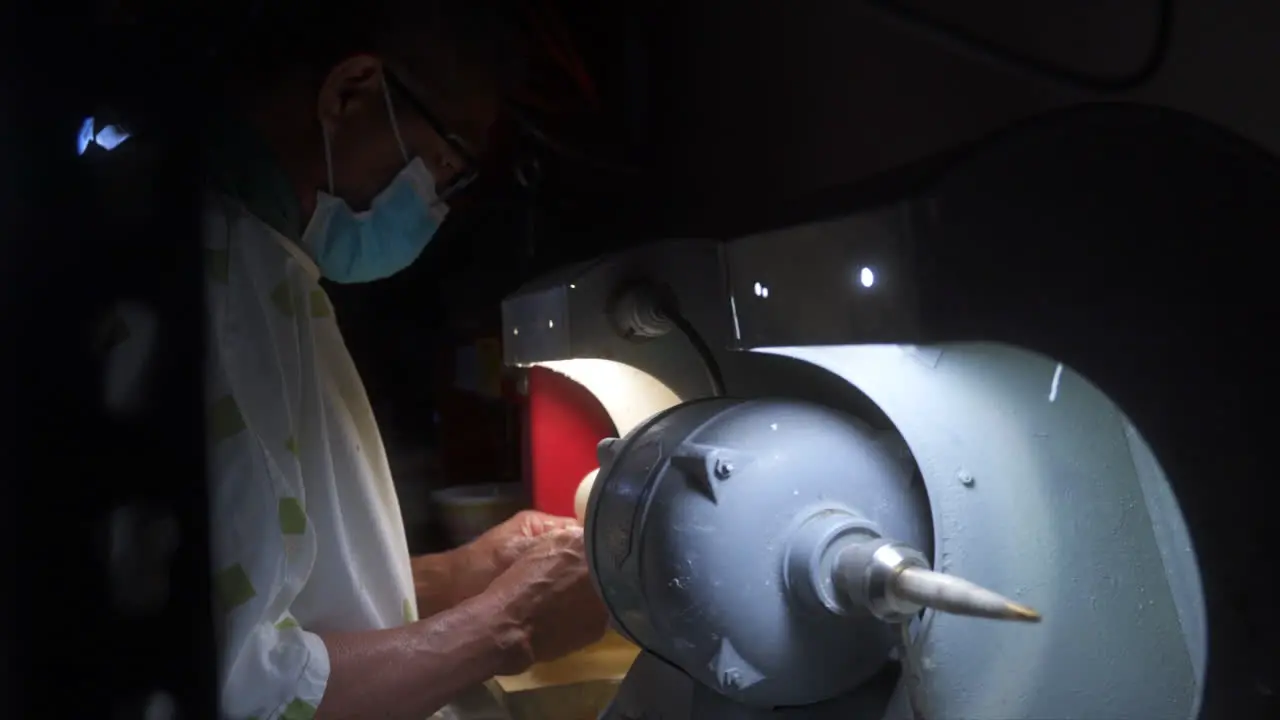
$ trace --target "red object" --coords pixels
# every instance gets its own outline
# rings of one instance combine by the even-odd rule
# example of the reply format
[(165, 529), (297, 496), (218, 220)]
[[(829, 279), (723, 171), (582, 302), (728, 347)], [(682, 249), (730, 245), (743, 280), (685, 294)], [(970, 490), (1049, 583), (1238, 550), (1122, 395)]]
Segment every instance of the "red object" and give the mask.
[(571, 379), (547, 369), (535, 367), (528, 370), (528, 393), (525, 423), (526, 453), (525, 472), (535, 509), (555, 515), (572, 517), (574, 513), (574, 495), (585, 474), (598, 467), (595, 447), (602, 438), (616, 436), (615, 427), (602, 405), (589, 391)]
[(519, 94), (521, 102), (551, 112), (564, 111), (564, 101), (576, 105), (583, 100), (591, 110), (599, 109), (599, 97), (594, 80), (587, 70), (581, 55), (577, 51), (559, 8), (554, 3), (547, 0), (527, 0), (523, 4), (523, 14), (532, 40), (540, 46), (541, 53), (535, 53), (534, 59), (550, 65), (547, 69), (555, 73), (541, 76), (544, 82), (568, 79), (576, 99), (559, 98), (559, 102), (545, 95), (548, 88), (544, 87), (540, 93), (531, 87), (526, 87), (524, 92)]
[(548, 55), (571, 78), (593, 109), (598, 107), (598, 97), (593, 79), (587, 71), (581, 58), (574, 48), (568, 32), (553, 3), (535, 3), (526, 3), (528, 16)]

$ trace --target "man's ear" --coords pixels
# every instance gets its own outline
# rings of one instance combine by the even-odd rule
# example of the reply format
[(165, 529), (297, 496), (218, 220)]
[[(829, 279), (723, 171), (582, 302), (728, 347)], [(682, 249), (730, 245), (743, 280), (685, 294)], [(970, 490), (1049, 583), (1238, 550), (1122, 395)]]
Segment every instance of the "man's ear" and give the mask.
[(355, 55), (344, 60), (332, 68), (321, 85), (318, 98), (318, 110), (321, 123), (332, 129), (341, 125), (347, 117), (363, 110), (368, 102), (381, 102), (383, 78), (383, 64), (378, 58), (368, 55)]

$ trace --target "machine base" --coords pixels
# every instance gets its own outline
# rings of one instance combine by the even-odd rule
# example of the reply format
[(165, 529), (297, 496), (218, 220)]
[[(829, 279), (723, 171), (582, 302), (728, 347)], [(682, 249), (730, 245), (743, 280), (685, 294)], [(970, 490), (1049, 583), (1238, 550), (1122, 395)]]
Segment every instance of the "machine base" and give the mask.
[(679, 670), (648, 652), (643, 652), (636, 660), (624, 679), (612, 704), (601, 716), (600, 720), (878, 720), (885, 718), (900, 675), (899, 665), (890, 663), (856, 690), (844, 696), (810, 706), (768, 709), (748, 707), (734, 703), (706, 687), (695, 682)]

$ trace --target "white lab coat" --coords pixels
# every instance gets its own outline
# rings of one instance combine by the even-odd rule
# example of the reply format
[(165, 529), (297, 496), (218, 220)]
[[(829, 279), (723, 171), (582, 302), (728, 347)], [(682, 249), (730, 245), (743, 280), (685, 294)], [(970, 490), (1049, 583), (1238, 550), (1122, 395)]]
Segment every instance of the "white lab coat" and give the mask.
[(315, 264), (300, 248), (227, 196), (210, 196), (204, 219), (204, 244), (209, 325), (207, 387), (214, 580), (219, 637), (222, 717), (297, 720), (310, 718), (323, 697), (330, 670), (327, 649), (317, 633), (391, 628), (416, 619), (416, 600), (404, 530), (385, 451), (363, 386), (341, 336)]

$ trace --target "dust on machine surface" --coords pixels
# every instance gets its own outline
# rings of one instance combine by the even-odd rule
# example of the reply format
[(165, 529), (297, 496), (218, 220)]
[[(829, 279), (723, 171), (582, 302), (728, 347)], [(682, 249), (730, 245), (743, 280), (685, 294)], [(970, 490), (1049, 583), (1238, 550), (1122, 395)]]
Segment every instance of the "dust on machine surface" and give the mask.
[[(1244, 309), (1257, 286), (1226, 280), (1232, 253), (1214, 246), (1164, 256), (1174, 268), (1135, 291), (1119, 273), (1137, 266), (1137, 237), (1187, 235), (1203, 222), (1226, 223), (1249, 236), (1268, 215), (1260, 193), (1249, 222), (1214, 199), (1215, 178), (1229, 170), (1280, 193), (1271, 176), (1185, 118), (1122, 108), (1094, 108), (1023, 129), (948, 167), (917, 193), (871, 208), (834, 207), (807, 220), (725, 240), (670, 240), (633, 248), (532, 281), (503, 303), (505, 361), (509, 366), (549, 368), (585, 386), (613, 420), (619, 436), (602, 441), (584, 512), (590, 570), (618, 631), (642, 649), (604, 717), (716, 720), (997, 718), (1212, 717), (1249, 698), (1232, 647), (1247, 644), (1249, 621), (1224, 600), (1257, 581), (1229, 538), (1257, 526), (1233, 494), (1212, 491), (1223, 461), (1255, 474), (1247, 405), (1263, 400), (1234, 392), (1227, 368), (1255, 356), (1220, 355), (1222, 336), (1254, 342), (1209, 319), (1228, 298)], [(1054, 217), (1053, 233), (1086, 244), (1088, 263), (1059, 263), (1055, 244), (1025, 241), (1044, 229), (1043, 218)], [(1174, 280), (1210, 266), (1203, 295)], [(1177, 173), (1149, 161), (1176, 154)]]
[(765, 709), (830, 702), (826, 710), (847, 716), (869, 699), (850, 693), (881, 671), (892, 653), (907, 646), (898, 629), (926, 606), (945, 612), (1014, 621), (1039, 621), (1036, 612), (965, 580), (930, 570), (931, 531), (923, 484), (898, 449), (863, 423), (817, 405), (781, 400), (706, 399), (683, 404), (655, 416), (620, 440), (606, 440), (600, 445), (601, 473), (593, 487), (587, 516), (589, 557), (594, 575), (621, 631), (648, 651), (632, 669), (631, 688), (623, 687), (620, 708), (653, 696), (650, 684), (670, 663), (695, 678), (697, 717), (740, 717), (740, 706)]
[[(615, 426), (581, 492), (591, 571), (617, 631), (642, 649), (603, 720), (934, 720), (942, 718), (1277, 718), (1273, 559), (1274, 509), (1250, 485), (1274, 475), (1274, 239), (1280, 235), (1280, 103), (1238, 80), (1280, 71), (1277, 5), (1270, 0), (1105, 3), (1051, 2), (1019, 14), (1002, 3), (932, 4), (903, 0), (827, 4), (823, 11), (744, 3), (624, 3), (661, 62), (628, 59), (617, 83), (649, 166), (626, 182), (542, 146), (502, 189), (523, 212), (479, 214), (520, 228), (520, 245), (457, 243), (482, 260), (467, 278), (526, 276), (559, 266), (504, 301), (500, 331), (507, 366), (548, 368), (588, 388)], [(12, 483), (33, 499), (11, 525), (45, 541), (41, 554), (15, 553), (16, 570), (51, 583), (43, 594), (15, 594), (19, 666), (45, 670), (55, 691), (77, 676), (80, 705), (125, 710), (153, 697), (176, 699), (184, 714), (212, 713), (214, 640), (190, 632), (209, 623), (203, 494), (171, 479), (202, 477), (198, 427), (201, 383), (177, 369), (200, 366), (200, 313), (198, 245), (173, 242), (175, 227), (194, 234), (190, 189), (173, 182), (130, 185), (157, 213), (134, 222), (128, 204), (78, 213), (43, 180), (83, 175), (70, 133), (97, 102), (143, 84), (172, 98), (183, 129), (208, 99), (188, 89), (176, 65), (136, 49), (101, 73), (47, 51), (50, 63), (17, 43), (12, 66), (42, 81), (12, 84), (20, 138), (44, 169), (14, 187), (15, 249), (47, 272), (13, 274), (11, 306), (58, 312), (55, 324), (16, 312), (12, 347), (23, 347), (14, 404), (35, 413), (10, 435), (14, 458), (39, 461), (32, 478), (79, 477), (87, 457), (127, 461), (130, 472), (69, 504), (63, 482)], [(145, 498), (180, 522), (187, 555), (143, 558), (174, 571), (171, 598), (149, 615), (92, 603), (70, 625), (55, 598), (92, 598), (111, 589), (106, 573), (47, 572), (52, 555), (85, 563), (103, 515)], [(66, 379), (100, 377), (102, 366), (77, 332), (120, 299), (143, 301), (159, 313), (165, 377), (187, 378), (188, 392), (156, 393), (128, 419), (108, 413), (94, 386)], [(52, 220), (84, 242), (76, 263), (62, 244), (28, 241)], [(64, 653), (91, 636), (99, 649), (126, 648), (138, 661), (103, 665), (95, 653)], [(570, 253), (549, 240), (550, 218), (583, 242)], [(85, 98), (49, 100), (91, 79), (106, 85)], [(31, 453), (33, 439), (59, 448), (76, 436), (79, 452)], [(176, 132), (163, 158), (195, 158)], [(101, 131), (81, 140), (106, 153), (118, 141)], [(66, 49), (68, 13), (46, 19)], [(47, 704), (45, 685), (28, 684), (31, 708)], [(141, 244), (96, 243), (106, 215), (111, 237)], [(148, 257), (167, 263), (163, 273), (139, 272)], [(584, 216), (566, 199), (596, 197)], [(385, 333), (436, 341), (436, 331)]]
[[(658, 244), (611, 257), (549, 288), (537, 284), (506, 302), (507, 328), (548, 328), (528, 342), (510, 343), (508, 363), (550, 368), (588, 387), (613, 418), (620, 435), (598, 444), (599, 467), (580, 487), (590, 570), (618, 632), (641, 649), (604, 718), (696, 718), (700, 720), (815, 718), (1043, 717), (1057, 706), (1069, 717), (1096, 717), (1110, 707), (1122, 716), (1192, 717), (1203, 692), (1207, 619), (1197, 560), (1166, 474), (1148, 442), (1114, 400), (1065, 363), (1010, 345), (974, 341), (915, 346), (889, 330), (869, 334), (869, 344), (809, 344), (829, 328), (810, 326), (785, 342), (721, 350), (766, 321), (735, 293), (734, 303), (685, 278), (717, 274), (720, 254), (694, 243)], [(611, 310), (640, 270), (656, 273), (679, 300), (629, 301), (621, 318)], [(895, 305), (910, 288), (885, 287), (883, 297), (850, 301), (863, 308)], [(816, 284), (781, 312), (796, 313), (833, 289)], [(726, 246), (729, 267), (758, 251), (735, 241)], [(895, 278), (893, 253), (876, 253), (878, 276)], [(733, 305), (738, 312), (719, 317), (710, 309)], [(1159, 675), (1158, 693), (1139, 680)], [(864, 219), (831, 222), (846, 230)], [(643, 340), (629, 325), (647, 325)]]

